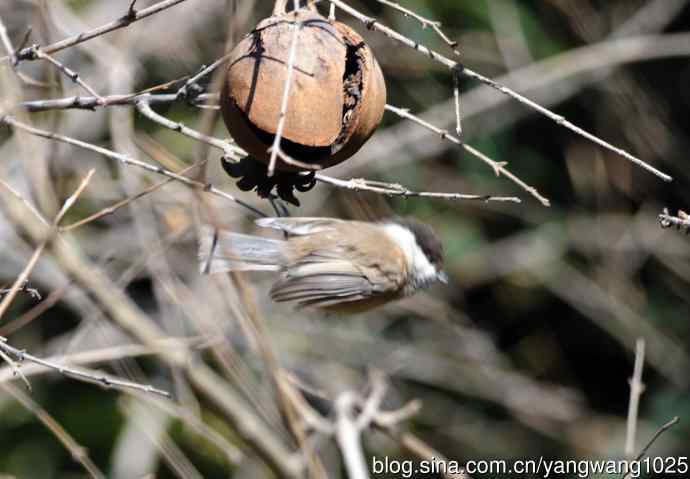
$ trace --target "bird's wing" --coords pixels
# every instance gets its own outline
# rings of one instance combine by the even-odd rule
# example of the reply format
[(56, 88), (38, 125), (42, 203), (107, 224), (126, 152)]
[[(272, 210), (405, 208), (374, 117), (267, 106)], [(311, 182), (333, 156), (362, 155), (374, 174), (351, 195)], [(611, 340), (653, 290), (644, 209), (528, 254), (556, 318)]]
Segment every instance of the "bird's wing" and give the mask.
[(292, 218), (288, 217), (284, 218), (280, 217), (271, 217), (269, 218), (262, 218), (255, 221), (256, 224), (261, 227), (277, 229), (292, 235), (301, 236), (328, 231), (334, 229), (338, 224), (342, 224), (344, 220), (329, 218), (307, 217)]
[(395, 287), (379, 275), (375, 275), (363, 268), (359, 268), (349, 261), (334, 259), (331, 254), (321, 254), (317, 253), (308, 256), (286, 270), (281, 278), (273, 286), (270, 293), (273, 300), (279, 302), (297, 301), (300, 306), (323, 307), (335, 306), (339, 304), (368, 299), (373, 296), (380, 295)]

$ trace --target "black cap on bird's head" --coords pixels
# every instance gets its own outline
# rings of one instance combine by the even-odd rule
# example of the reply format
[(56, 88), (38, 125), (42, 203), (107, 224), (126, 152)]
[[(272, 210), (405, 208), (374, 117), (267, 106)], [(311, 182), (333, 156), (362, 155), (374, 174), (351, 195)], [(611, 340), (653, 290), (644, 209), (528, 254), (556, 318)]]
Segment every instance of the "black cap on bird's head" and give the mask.
[(429, 261), (435, 268), (438, 272), (438, 280), (446, 284), (448, 278), (444, 270), (444, 250), (443, 245), (439, 237), (435, 231), (430, 225), (420, 222), (414, 218), (410, 217), (396, 217), (391, 220), (406, 228), (413, 234), (417, 244)]

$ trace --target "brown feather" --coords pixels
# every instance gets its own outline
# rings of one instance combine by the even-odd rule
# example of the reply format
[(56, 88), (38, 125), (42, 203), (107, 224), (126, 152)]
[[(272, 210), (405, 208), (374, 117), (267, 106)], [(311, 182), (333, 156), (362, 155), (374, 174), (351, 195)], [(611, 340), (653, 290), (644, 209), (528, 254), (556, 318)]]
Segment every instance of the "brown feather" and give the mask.
[[(289, 224), (290, 219), (284, 219), (281, 225), (301, 235), (289, 238), (285, 249), (286, 266), (281, 278), (272, 286), (271, 297), (276, 301), (298, 301), (300, 306), (330, 309), (336, 309), (340, 306), (352, 307), (359, 302), (369, 302), (373, 297), (376, 301), (371, 307), (380, 304), (379, 297), (385, 301), (397, 296), (406, 278), (407, 267), (403, 253), (394, 241), (382, 233), (379, 226), (371, 223), (334, 221), (325, 225), (322, 218), (313, 229), (314, 233), (304, 234), (310, 229), (303, 220), (296, 224)], [(356, 238), (356, 246), (351, 242)]]

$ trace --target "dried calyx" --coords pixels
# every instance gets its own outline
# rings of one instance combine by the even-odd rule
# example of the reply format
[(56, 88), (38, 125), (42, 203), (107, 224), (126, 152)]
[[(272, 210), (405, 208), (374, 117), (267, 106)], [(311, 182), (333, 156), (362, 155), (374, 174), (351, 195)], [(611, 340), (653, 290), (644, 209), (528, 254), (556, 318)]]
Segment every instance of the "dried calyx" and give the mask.
[[(233, 138), (255, 158), (265, 163), (269, 161), (268, 149), (273, 142), (280, 116), (281, 102), (287, 76), (289, 52), (293, 37), (293, 28), (298, 28), (294, 66), (289, 101), (281, 144), (281, 148), (285, 153), (302, 162), (326, 168), (346, 160), (359, 150), (379, 124), (385, 107), (386, 90), (382, 72), (370, 49), (359, 34), (346, 25), (338, 22), (330, 22), (314, 11), (300, 10), (290, 13), (280, 13), (264, 20), (233, 50), (221, 98), (224, 120)], [(277, 168), (286, 171), (296, 169), (279, 161)]]

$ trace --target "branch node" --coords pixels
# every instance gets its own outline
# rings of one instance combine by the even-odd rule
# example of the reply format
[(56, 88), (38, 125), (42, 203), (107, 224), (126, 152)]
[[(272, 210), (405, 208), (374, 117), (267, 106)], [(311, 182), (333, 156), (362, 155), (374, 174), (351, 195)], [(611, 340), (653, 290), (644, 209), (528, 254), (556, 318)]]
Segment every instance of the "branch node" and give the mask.
[(137, 0), (132, 0), (128, 9), (128, 11), (124, 18), (126, 20), (130, 22), (136, 20), (137, 16), (137, 11), (135, 7)]

